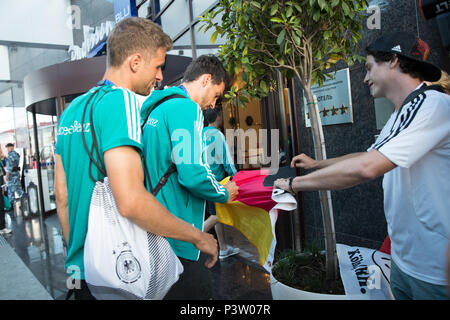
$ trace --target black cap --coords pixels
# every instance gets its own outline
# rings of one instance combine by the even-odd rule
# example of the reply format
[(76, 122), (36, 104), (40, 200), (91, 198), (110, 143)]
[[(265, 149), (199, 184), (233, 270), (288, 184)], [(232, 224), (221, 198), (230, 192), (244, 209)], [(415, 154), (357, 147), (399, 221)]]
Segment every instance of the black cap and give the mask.
[(421, 39), (413, 34), (406, 32), (398, 32), (384, 35), (373, 42), (367, 47), (368, 51), (379, 52), (394, 53), (398, 55), (418, 62), (419, 70), (416, 70), (423, 75), (425, 81), (435, 82), (439, 80), (441, 76), (441, 70), (436, 66), (426, 61), (427, 58), (430, 52), (429, 45)]
[(12, 143), (8, 143), (8, 145), (7, 143), (5, 147), (14, 147), (14, 144)]

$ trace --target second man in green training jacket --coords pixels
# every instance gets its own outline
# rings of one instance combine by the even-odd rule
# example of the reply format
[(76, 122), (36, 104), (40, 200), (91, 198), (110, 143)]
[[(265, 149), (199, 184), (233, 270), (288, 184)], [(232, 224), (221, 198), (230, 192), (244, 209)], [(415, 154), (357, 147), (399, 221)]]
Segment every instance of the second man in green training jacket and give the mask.
[[(203, 125), (203, 118), (202, 109), (215, 106), (217, 99), (221, 97), (225, 88), (227, 80), (227, 75), (221, 63), (216, 56), (206, 55), (200, 57), (191, 63), (185, 72), (182, 85), (177, 87), (154, 91), (144, 103), (141, 112), (141, 118), (146, 120), (143, 129), (143, 143), (150, 179), (154, 188), (170, 166), (175, 163), (177, 171), (170, 175), (166, 184), (158, 193), (157, 198), (166, 208), (176, 216), (199, 229), (203, 230), (205, 207), (205, 200), (224, 203), (235, 199), (238, 193), (238, 187), (232, 182), (223, 187), (214, 177), (206, 161), (205, 142), (202, 135)], [(211, 295), (209, 273), (202, 263), (199, 250), (190, 243), (168, 238), (170, 244), (184, 266), (185, 270), (179, 281), (168, 294), (166, 298), (180, 299), (184, 298), (199, 299), (208, 299)], [(181, 95), (186, 98), (173, 98), (162, 103), (152, 111), (153, 107), (163, 99), (174, 94)]]

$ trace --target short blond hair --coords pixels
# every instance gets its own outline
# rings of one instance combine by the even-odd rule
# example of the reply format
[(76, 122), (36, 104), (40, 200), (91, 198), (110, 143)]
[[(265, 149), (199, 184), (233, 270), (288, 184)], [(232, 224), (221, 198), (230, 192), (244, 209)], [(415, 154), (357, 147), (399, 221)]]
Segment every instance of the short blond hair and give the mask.
[(141, 53), (144, 57), (155, 54), (160, 47), (166, 51), (172, 50), (173, 43), (169, 36), (165, 34), (159, 25), (147, 19), (135, 17), (131, 17), (122, 20), (116, 24), (107, 39), (107, 67), (119, 67), (124, 62), (126, 58), (135, 53)]

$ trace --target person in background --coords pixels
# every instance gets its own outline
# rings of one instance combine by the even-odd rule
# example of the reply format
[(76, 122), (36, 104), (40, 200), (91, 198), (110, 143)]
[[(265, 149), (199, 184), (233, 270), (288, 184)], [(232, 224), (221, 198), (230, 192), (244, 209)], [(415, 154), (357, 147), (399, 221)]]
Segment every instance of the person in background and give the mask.
[(16, 191), (19, 199), (22, 197), (24, 192), (23, 191), (20, 178), (20, 156), (14, 149), (14, 144), (9, 142), (6, 146), (8, 153), (8, 157), (6, 169), (6, 175), (5, 179), (8, 185), (8, 197), (12, 205), (14, 204), (15, 200), (15, 195)]
[(12, 232), (12, 230), (8, 228), (6, 228), (5, 211), (4, 194), (4, 185), (5, 183), (4, 178), (6, 174), (6, 172), (4, 168), (4, 165), (6, 165), (6, 160), (5, 162), (3, 161), (7, 158), (4, 156), (0, 145), (0, 234), (8, 234)]
[(446, 270), (447, 266), (446, 255), (450, 232), (450, 181), (447, 176), (450, 171), (450, 96), (427, 86), (424, 81), (435, 82), (441, 77), (441, 71), (431, 63), (425, 62), (429, 52), (429, 46), (415, 35), (404, 32), (383, 35), (367, 47), (366, 74), (364, 81), (369, 87), (373, 98), (385, 97), (394, 104), (395, 109), (376, 141), (366, 152), (351, 154), (336, 158), (317, 161), (303, 154), (294, 157), (291, 166), (317, 170), (309, 174), (288, 179), (275, 180), (276, 187), (293, 192), (304, 190), (336, 190), (348, 188), (384, 175), (383, 181), (384, 199), (384, 209), (388, 226), (388, 233), (391, 239), (391, 271), (390, 282), (392, 291), (396, 299), (402, 300), (419, 299), (448, 299)]
[(441, 87), (445, 93), (450, 95), (450, 77), (445, 71), (441, 71), (441, 76), (439, 80), (434, 82), (425, 81), (425, 84), (430, 85), (437, 85)]
[(7, 158), (4, 154), (2, 149), (0, 145), (0, 165), (4, 168), (6, 168), (7, 162)]
[[(223, 126), (223, 119), (220, 105), (216, 105), (215, 108), (209, 108), (203, 111), (205, 122), (205, 126), (203, 130), (203, 134), (206, 145), (205, 151), (207, 156), (207, 162), (211, 170), (217, 181), (221, 181), (228, 176), (233, 177), (237, 172), (224, 135), (220, 130)], [(219, 244), (219, 259), (223, 259), (239, 253), (240, 249), (227, 244), (224, 235), (224, 225), (218, 221), (216, 214), (214, 202), (208, 201), (206, 203), (206, 211), (209, 215), (205, 222), (204, 230), (207, 232), (214, 226)]]

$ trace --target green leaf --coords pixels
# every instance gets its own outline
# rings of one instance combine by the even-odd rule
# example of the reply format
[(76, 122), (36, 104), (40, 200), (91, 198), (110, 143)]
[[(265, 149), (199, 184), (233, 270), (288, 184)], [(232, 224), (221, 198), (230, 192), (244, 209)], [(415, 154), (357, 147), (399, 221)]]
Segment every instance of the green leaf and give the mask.
[(295, 7), (300, 14), (302, 11), (302, 7), (300, 5), (296, 4), (294, 4)]
[(249, 99), (243, 96), (239, 96), (239, 100), (240, 104), (244, 104), (244, 105), (248, 103), (249, 101)]
[(212, 35), (210, 41), (211, 39), (211, 43), (214, 44), (216, 40), (218, 35), (218, 31), (216, 30)]
[(320, 17), (320, 11), (318, 10), (316, 11), (315, 11), (313, 15), (313, 19), (315, 22), (319, 21)]
[(251, 4), (256, 7), (260, 9), (261, 9), (261, 5), (257, 2), (255, 1), (251, 1)]
[(291, 7), (289, 7), (286, 12), (286, 16), (287, 18), (291, 17), (291, 16), (293, 12), (293, 8)]
[(324, 0), (318, 0), (318, 3), (321, 9), (323, 10), (327, 5), (326, 6), (326, 1)]
[(344, 2), (342, 3), (342, 7), (343, 9), (345, 14), (348, 15), (349, 15), (350, 11), (350, 9), (348, 5)]
[(340, 0), (332, 0), (331, 6), (332, 8), (336, 7), (339, 3)]
[(273, 16), (278, 10), (278, 4), (275, 3), (275, 4), (271, 6), (270, 11), (270, 15)]
[(283, 43), (285, 36), (286, 31), (284, 28), (279, 34), (276, 41), (277, 41), (277, 44), (281, 46), (282, 42)]
[(263, 80), (261, 80), (259, 84), (261, 89), (264, 93), (267, 93), (268, 92), (268, 88), (266, 82)]
[(300, 37), (295, 33), (292, 33), (292, 38), (293, 38), (296, 45), (300, 45), (301, 41)]
[(270, 21), (278, 23), (282, 23), (284, 21), (282, 19), (277, 17), (274, 17), (270, 19)]

